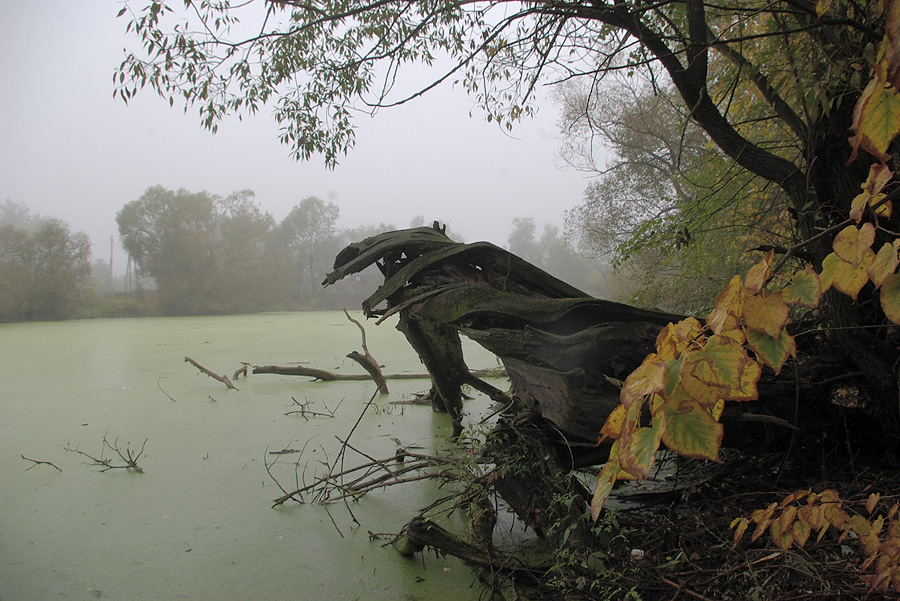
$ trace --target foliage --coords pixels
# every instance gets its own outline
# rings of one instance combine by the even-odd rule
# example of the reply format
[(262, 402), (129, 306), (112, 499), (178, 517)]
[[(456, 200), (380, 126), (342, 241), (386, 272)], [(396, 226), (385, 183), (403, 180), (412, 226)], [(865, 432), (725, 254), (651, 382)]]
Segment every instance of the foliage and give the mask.
[(563, 280), (577, 287), (584, 287), (589, 275), (596, 267), (591, 261), (573, 252), (561, 234), (558, 227), (551, 224), (545, 224), (539, 239), (536, 235), (537, 229), (534, 219), (530, 217), (516, 217), (512, 220), (513, 228), (508, 237), (508, 247), (511, 252)]
[(191, 193), (185, 190), (172, 191), (154, 185), (137, 200), (127, 203), (116, 216), (122, 244), (141, 271), (156, 280), (160, 308), (163, 314), (171, 315), (254, 311), (278, 305), (285, 296), (278, 283), (290, 281), (279, 273), (279, 259), (274, 242), (274, 219), (259, 209), (250, 191), (237, 192), (223, 199), (205, 192)]
[(809, 540), (812, 533), (817, 531), (816, 542), (821, 541), (831, 526), (840, 532), (839, 543), (852, 536), (867, 556), (859, 568), (863, 573), (872, 568), (873, 573), (864, 574), (863, 578), (872, 588), (887, 591), (890, 586), (900, 592), (900, 503), (894, 503), (887, 512), (875, 513), (881, 497), (880, 493), (871, 493), (865, 504), (866, 517), (860, 513), (848, 513), (849, 509), (836, 490), (827, 489), (818, 494), (809, 490), (799, 490), (787, 495), (781, 502), (773, 502), (767, 508), (754, 511), (750, 517), (738, 517), (732, 523), (735, 548), (740, 542), (752, 523), (756, 525), (751, 535), (751, 540), (755, 541), (768, 532), (772, 540), (783, 552), (795, 545), (802, 549)]
[(289, 251), (295, 275), (292, 293), (294, 300), (309, 306), (322, 289), (321, 282), (325, 275), (330, 269), (334, 257), (341, 248), (337, 233), (336, 224), (340, 214), (339, 207), (332, 202), (326, 202), (316, 197), (307, 197), (295, 206), (280, 224), (279, 233), (281, 241)]
[(747, 251), (754, 248), (781, 246), (790, 235), (789, 219), (775, 189), (765, 186), (760, 178), (735, 166), (735, 162), (714, 149), (701, 129), (691, 122), (687, 111), (673, 96), (673, 90), (654, 88), (633, 78), (620, 78), (599, 88), (586, 88), (569, 82), (555, 95), (562, 108), (563, 154), (574, 167), (597, 174), (578, 206), (566, 212), (566, 237), (581, 253), (608, 258), (615, 268), (617, 298), (641, 305), (689, 314), (709, 305), (717, 292), (734, 274), (746, 270), (752, 264)]
[(28, 217), (23, 221), (9, 218), (17, 206), (8, 202), (2, 213), (4, 220), (14, 221), (20, 225), (9, 224), (0, 226), (0, 320), (36, 319), (41, 320), (63, 319), (77, 314), (92, 297), (90, 254), (90, 241), (84, 233), (72, 233), (66, 224), (57, 219), (46, 219), (30, 215), (25, 207), (18, 207), (18, 215)]
[[(855, 300), (869, 282), (880, 291), (881, 306), (887, 319), (900, 325), (900, 293), (896, 284), (900, 235), (884, 229), (878, 221), (891, 218), (892, 200), (900, 191), (883, 192), (895, 174), (883, 163), (872, 164), (861, 192), (852, 201), (849, 219), (789, 250), (786, 257), (774, 267), (772, 251), (742, 279), (737, 275), (720, 295), (704, 326), (693, 317), (665, 327), (657, 339), (656, 350), (622, 383), (621, 404), (611, 414), (600, 433), (615, 439), (608, 461), (600, 471), (591, 511), (596, 520), (617, 479), (645, 479), (653, 465), (660, 443), (686, 457), (718, 461), (723, 431), (719, 420), (726, 401), (757, 400), (757, 385), (764, 363), (778, 373), (791, 355), (796, 355), (796, 340), (785, 330), (789, 322), (789, 303), (815, 309), (831, 286)], [(734, 520), (736, 544), (752, 522), (757, 524), (754, 541), (768, 528), (774, 543), (785, 551), (793, 544), (803, 547), (812, 530), (819, 530), (820, 539), (829, 524), (846, 532), (855, 532), (869, 558), (860, 568), (864, 570), (877, 560), (875, 575), (870, 578), (871, 586), (887, 589), (891, 583), (900, 591), (900, 527), (896, 519), (900, 506), (895, 505), (888, 513), (887, 539), (878, 538), (884, 524), (883, 516), (871, 521), (856, 516), (850, 517), (840, 508), (837, 493), (828, 490), (820, 496), (802, 490), (746, 518)], [(860, 118), (871, 99), (863, 95), (856, 108), (854, 145), (868, 144), (867, 149), (886, 160), (885, 150), (900, 130), (876, 112)], [(834, 231), (838, 232), (833, 239), (833, 251), (823, 260), (821, 274), (811, 269), (797, 271), (789, 282), (769, 291), (767, 286), (793, 252)], [(897, 67), (887, 52), (881, 51), (872, 79), (883, 86), (882, 73)], [(878, 229), (895, 240), (884, 243), (876, 255), (872, 248)], [(900, 30), (900, 12), (890, 12), (888, 32)], [(642, 425), (644, 405), (649, 407), (650, 425)], [(897, 96), (897, 90), (888, 85), (884, 94)], [(879, 497), (872, 496), (868, 508), (870, 514)], [(807, 506), (799, 508), (792, 502), (807, 499)], [(891, 37), (886, 34), (883, 49)]]

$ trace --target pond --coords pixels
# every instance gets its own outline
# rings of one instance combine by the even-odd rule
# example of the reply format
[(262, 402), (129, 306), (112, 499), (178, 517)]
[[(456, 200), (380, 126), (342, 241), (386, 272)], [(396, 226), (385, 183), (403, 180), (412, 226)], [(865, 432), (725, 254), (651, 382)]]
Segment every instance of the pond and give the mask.
[[(360, 347), (360, 331), (339, 312), (214, 317), (115, 319), (1, 325), (0, 468), (0, 600), (17, 601), (56, 599), (203, 600), (256, 599), (329, 599), (476, 600), (481, 592), (472, 572), (458, 561), (427, 553), (407, 561), (380, 540), (370, 540), (369, 532), (396, 532), (422, 507), (442, 493), (429, 483), (373, 493), (352, 505), (352, 515), (343, 505), (271, 505), (282, 492), (264, 466), (272, 451), (306, 446), (313, 465), (334, 455), (375, 392), (372, 382), (311, 382), (306, 378), (257, 374), (235, 382), (240, 391), (230, 390), (183, 361), (186, 355), (214, 372), (231, 375), (242, 364), (303, 364), (340, 373), (365, 373), (344, 355)], [(398, 444), (428, 452), (445, 448), (452, 429), (447, 415), (434, 414), (430, 407), (391, 404), (428, 388), (428, 380), (393, 380), (390, 395), (376, 398), (353, 433), (353, 445), (376, 457), (391, 456)], [(369, 348), (388, 373), (423, 373), (423, 367), (393, 323), (366, 324)], [(115, 457), (101, 448), (104, 437), (122, 449), (145, 450), (139, 461), (143, 474), (118, 469), (102, 472), (75, 449), (96, 457)], [(284, 486), (293, 488), (297, 475), (286, 455), (271, 471)], [(494, 357), (473, 345), (466, 347), (470, 368), (496, 367)], [(469, 420), (476, 420), (491, 407), (479, 396), (465, 405)], [(296, 415), (293, 398), (317, 412), (335, 411), (335, 418)]]

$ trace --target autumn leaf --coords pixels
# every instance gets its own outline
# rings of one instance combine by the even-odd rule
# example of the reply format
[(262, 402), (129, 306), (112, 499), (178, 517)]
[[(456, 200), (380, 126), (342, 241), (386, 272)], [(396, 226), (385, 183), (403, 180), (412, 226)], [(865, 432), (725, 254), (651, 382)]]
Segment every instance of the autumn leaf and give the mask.
[(644, 360), (641, 365), (628, 376), (623, 384), (620, 396), (622, 404), (627, 407), (636, 399), (653, 393), (660, 392), (665, 388), (663, 378), (665, 371), (665, 363), (659, 360), (656, 354), (650, 354)]
[(612, 491), (614, 485), (618, 478), (621, 471), (619, 465), (619, 453), (618, 440), (612, 445), (608, 459), (599, 472), (597, 482), (591, 503), (591, 514), (593, 521), (597, 520), (605, 503)]
[(782, 332), (777, 338), (762, 332), (754, 331), (747, 331), (747, 343), (760, 361), (769, 366), (778, 374), (790, 355), (796, 355), (796, 343), (793, 337), (786, 332)]
[(832, 286), (856, 300), (859, 292), (869, 280), (867, 269), (875, 259), (875, 253), (870, 250), (858, 269), (841, 259), (834, 253), (830, 253), (823, 261), (823, 268), (821, 276), (823, 291)]
[(734, 276), (727, 286), (717, 297), (714, 308), (707, 318), (707, 326), (714, 334), (725, 334), (735, 328), (742, 314), (744, 287), (740, 276)]
[(654, 427), (645, 427), (637, 428), (629, 437), (626, 444), (620, 448), (619, 459), (620, 467), (638, 480), (648, 477), (654, 463), (656, 452), (659, 447), (662, 431), (665, 426), (665, 418), (661, 416), (660, 420), (654, 419)]
[(797, 520), (792, 525), (791, 531), (792, 531), (793, 542), (799, 547), (803, 547), (807, 541), (811, 533), (811, 529), (809, 525), (803, 521)]
[(601, 435), (605, 438), (607, 437), (617, 439), (620, 437), (624, 420), (627, 412), (625, 406), (619, 403), (610, 413), (600, 431)]
[(881, 305), (886, 317), (896, 324), (900, 324), (900, 274), (892, 274), (885, 279), (881, 287), (880, 294)]
[(735, 549), (741, 540), (747, 529), (750, 523), (750, 520), (744, 517), (734, 518), (730, 526), (734, 531), (734, 542), (733, 549)]
[(792, 531), (789, 529), (785, 530), (782, 528), (779, 520), (772, 520), (769, 526), (769, 533), (775, 545), (783, 551), (787, 551), (792, 545), (794, 540)]
[(748, 329), (765, 333), (776, 338), (782, 330), (788, 319), (788, 307), (779, 293), (765, 296), (761, 295), (750, 295), (745, 299), (743, 313), (744, 321)]
[(774, 255), (774, 251), (769, 250), (765, 258), (755, 265), (749, 270), (745, 279), (745, 288), (752, 294), (757, 294), (763, 289), (768, 279), (769, 272)]
[(863, 192), (854, 199), (851, 205), (850, 217), (859, 222), (865, 207), (872, 207), (877, 217), (890, 218), (892, 211), (892, 205), (891, 201), (882, 202), (887, 195), (881, 191), (890, 181), (894, 174), (886, 164), (876, 163), (870, 166), (869, 174), (865, 182), (861, 185)]
[(871, 493), (868, 498), (865, 506), (868, 513), (872, 514), (876, 505), (880, 501), (881, 495), (880, 493)]
[(795, 273), (791, 283), (784, 288), (782, 292), (782, 297), (786, 303), (799, 305), (809, 308), (814, 308), (818, 306), (823, 293), (820, 279), (818, 274), (813, 269), (805, 269)]
[(670, 323), (659, 334), (656, 341), (657, 355), (659, 359), (664, 361), (676, 358), (691, 344), (701, 337), (703, 328), (699, 321), (695, 318), (691, 317), (682, 320), (674, 324)]
[(900, 257), (898, 257), (898, 250), (900, 250), (900, 238), (892, 243), (884, 243), (882, 247), (877, 253), (872, 263), (867, 270), (867, 275), (873, 282), (877, 288), (881, 286), (886, 278), (890, 275), (894, 273), (900, 261)]
[(713, 419), (704, 408), (696, 404), (690, 404), (688, 410), (676, 410), (669, 406), (664, 407), (663, 411), (666, 417), (666, 425), (661, 437), (662, 442), (670, 449), (686, 457), (716, 461), (721, 462), (718, 455), (724, 432), (722, 425)]
[[(756, 384), (760, 375), (758, 365), (748, 357), (745, 348), (732, 339), (724, 336), (713, 335), (703, 349), (695, 355), (689, 373), (701, 383), (712, 388), (719, 397), (705, 404), (713, 404), (720, 398), (727, 400), (749, 400), (757, 398)], [(688, 370), (688, 361), (686, 361), (684, 371)], [(683, 374), (683, 380), (687, 380)]]
[(866, 88), (858, 101), (854, 113), (853, 130), (857, 133), (849, 139), (853, 149), (850, 162), (854, 161), (860, 147), (884, 163), (891, 157), (885, 152), (893, 139), (900, 131), (900, 98), (895, 89), (873, 79)]
[(859, 228), (852, 225), (845, 227), (835, 238), (833, 244), (835, 254), (841, 259), (855, 268), (859, 267), (865, 259), (870, 250), (875, 237), (875, 227), (870, 223), (865, 223)]

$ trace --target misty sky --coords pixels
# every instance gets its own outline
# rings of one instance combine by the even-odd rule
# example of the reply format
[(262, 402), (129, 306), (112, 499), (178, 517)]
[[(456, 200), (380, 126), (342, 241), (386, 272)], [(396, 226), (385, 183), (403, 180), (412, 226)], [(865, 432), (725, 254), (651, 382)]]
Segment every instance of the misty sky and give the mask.
[(116, 235), (117, 262), (121, 263), (114, 214), (153, 185), (226, 195), (240, 189), (253, 189), (261, 206), (279, 221), (304, 197), (315, 195), (340, 205), (342, 227), (384, 222), (405, 228), (413, 216), (444, 220), (468, 241), (486, 240), (505, 245), (513, 217), (533, 216), (538, 223), (562, 223), (563, 211), (579, 203), (588, 179), (558, 158), (557, 106), (545, 101), (538, 115), (506, 135), (494, 124), (488, 124), (462, 89), (442, 88), (413, 103), (357, 119), (357, 146), (334, 171), (325, 170), (320, 159), (298, 164), (277, 140), (277, 127), (266, 108), (255, 118), (225, 121), (214, 136), (201, 127), (195, 109), (172, 108), (148, 89), (127, 106), (113, 97), (112, 73), (123, 57), (123, 47), (136, 44), (124, 34), (126, 20), (114, 18), (121, 5), (117, 0), (53, 0), (33, 1), (0, 0), (0, 162), (0, 201), (20, 202), (44, 216), (62, 218), (75, 230), (90, 234), (97, 257), (107, 257), (110, 235)]

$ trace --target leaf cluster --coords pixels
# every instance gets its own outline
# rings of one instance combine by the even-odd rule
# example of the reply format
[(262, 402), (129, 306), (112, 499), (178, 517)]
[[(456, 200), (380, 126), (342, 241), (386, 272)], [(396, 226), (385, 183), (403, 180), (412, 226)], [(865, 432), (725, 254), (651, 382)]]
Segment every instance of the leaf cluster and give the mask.
[(751, 525), (755, 525), (751, 535), (751, 541), (756, 541), (767, 533), (778, 548), (787, 552), (793, 545), (803, 549), (813, 532), (817, 532), (816, 542), (820, 542), (831, 527), (840, 533), (837, 544), (849, 538), (855, 540), (867, 557), (859, 567), (863, 578), (873, 590), (880, 589), (886, 592), (891, 586), (900, 593), (900, 503), (895, 503), (885, 512), (874, 512), (881, 499), (881, 493), (871, 493), (865, 504), (866, 515), (852, 512), (836, 490), (827, 489), (818, 494), (808, 490), (799, 490), (789, 494), (780, 502), (773, 502), (767, 508), (755, 510), (749, 517), (739, 517), (732, 522), (731, 527), (734, 531), (734, 547), (739, 544)]

